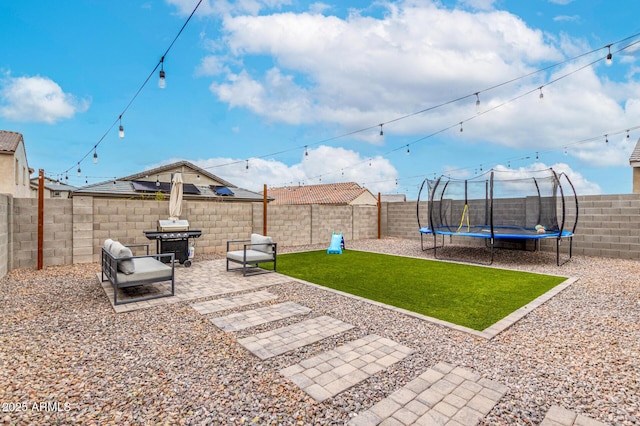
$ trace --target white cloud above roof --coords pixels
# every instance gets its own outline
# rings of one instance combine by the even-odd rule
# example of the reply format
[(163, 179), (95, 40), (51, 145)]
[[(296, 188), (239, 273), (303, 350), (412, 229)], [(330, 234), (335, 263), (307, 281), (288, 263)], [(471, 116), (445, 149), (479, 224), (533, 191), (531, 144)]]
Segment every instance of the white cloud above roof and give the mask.
[(77, 113), (86, 111), (89, 107), (90, 101), (85, 99), (80, 100), (76, 96), (64, 92), (56, 82), (46, 77), (37, 76), (29, 77), (12, 77), (8, 76), (0, 81), (0, 116), (9, 120), (25, 122), (42, 122), (53, 124), (61, 120), (71, 118)]

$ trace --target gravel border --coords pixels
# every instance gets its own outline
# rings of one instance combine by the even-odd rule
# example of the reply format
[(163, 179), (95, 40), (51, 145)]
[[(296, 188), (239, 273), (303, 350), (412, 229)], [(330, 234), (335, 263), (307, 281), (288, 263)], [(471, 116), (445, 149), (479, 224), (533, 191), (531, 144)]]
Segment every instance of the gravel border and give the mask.
[[(266, 289), (282, 297), (256, 306), (264, 306), (289, 300), (313, 309), (307, 317), (329, 315), (357, 326), (350, 331), (263, 362), (237, 344), (236, 339), (299, 321), (295, 317), (232, 333), (224, 333), (184, 302), (116, 315), (96, 279), (98, 264), (49, 267), (41, 271), (16, 269), (0, 280), (2, 319), (0, 327), (0, 409), (0, 424), (151, 424), (251, 424), (318, 425), (343, 424), (440, 361), (462, 366), (508, 386), (509, 390), (481, 425), (539, 424), (551, 406), (557, 405), (610, 424), (629, 425), (640, 424), (640, 280), (637, 261), (576, 256), (562, 267), (555, 266), (555, 253), (497, 250), (494, 266), (536, 272), (575, 276), (579, 280), (495, 338), (487, 340), (294, 281)], [(278, 374), (279, 369), (373, 332), (415, 349), (412, 355), (358, 385), (319, 404)], [(393, 238), (347, 242), (347, 248), (419, 257), (432, 258), (434, 253), (420, 250), (420, 241)], [(487, 256), (480, 249), (448, 247), (451, 256), (469, 254)], [(280, 253), (311, 249), (326, 249), (325, 245), (279, 248)], [(220, 256), (198, 256), (198, 261)], [(235, 310), (227, 310), (214, 315), (225, 315)]]

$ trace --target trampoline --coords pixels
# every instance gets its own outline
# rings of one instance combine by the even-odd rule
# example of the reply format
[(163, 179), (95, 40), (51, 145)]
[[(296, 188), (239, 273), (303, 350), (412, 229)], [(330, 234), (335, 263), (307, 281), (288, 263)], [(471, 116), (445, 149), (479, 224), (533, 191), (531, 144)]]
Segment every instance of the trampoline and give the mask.
[[(533, 242), (533, 250), (538, 250), (541, 240), (551, 239), (555, 241), (556, 261), (558, 267), (571, 259), (573, 238), (578, 220), (578, 201), (574, 186), (566, 174), (547, 169), (524, 177), (513, 178), (514, 172), (492, 170), (476, 178), (467, 180), (456, 180), (443, 176), (437, 179), (424, 179), (418, 195), (417, 214), (422, 249), (426, 251), (423, 238), (428, 235), (433, 236), (433, 245), (434, 257), (438, 258), (438, 249), (445, 246), (445, 236), (483, 239), (489, 251), (489, 264), (493, 263), (494, 249), (515, 246), (525, 250), (529, 242)], [(568, 242), (568, 258), (561, 262), (561, 244), (564, 240)], [(428, 196), (428, 208), (425, 216), (423, 194), (426, 187)], [(438, 246), (437, 235), (442, 235), (442, 242)], [(428, 226), (423, 226), (426, 215)]]

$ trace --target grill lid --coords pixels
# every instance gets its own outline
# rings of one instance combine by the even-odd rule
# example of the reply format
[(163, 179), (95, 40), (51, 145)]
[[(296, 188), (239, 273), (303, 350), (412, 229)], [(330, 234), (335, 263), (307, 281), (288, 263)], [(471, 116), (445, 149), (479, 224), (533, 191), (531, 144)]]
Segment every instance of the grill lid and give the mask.
[(188, 220), (182, 219), (177, 220), (158, 220), (158, 231), (169, 232), (185, 231), (189, 230), (189, 224)]

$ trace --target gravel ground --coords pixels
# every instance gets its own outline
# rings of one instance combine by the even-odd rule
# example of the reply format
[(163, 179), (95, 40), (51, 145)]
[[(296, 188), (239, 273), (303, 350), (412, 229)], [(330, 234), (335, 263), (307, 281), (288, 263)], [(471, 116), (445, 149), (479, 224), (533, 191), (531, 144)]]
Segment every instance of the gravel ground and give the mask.
[[(0, 280), (0, 424), (235, 424), (338, 425), (372, 405), (441, 360), (464, 367), (510, 387), (507, 394), (481, 424), (500, 425), (540, 423), (551, 405), (558, 405), (609, 424), (624, 425), (640, 424), (640, 264), (636, 261), (579, 257), (559, 268), (555, 264), (555, 253), (497, 251), (494, 266), (580, 277), (577, 282), (501, 334), (489, 341), (293, 281), (267, 289), (282, 296), (275, 304), (286, 298), (312, 308), (312, 316), (329, 315), (357, 326), (350, 331), (266, 361), (259, 360), (235, 342), (237, 338), (296, 322), (299, 318), (279, 321), (236, 333), (223, 333), (185, 302), (116, 315), (95, 278), (98, 264), (50, 267), (40, 271), (16, 269)], [(372, 332), (413, 348), (415, 352), (399, 363), (325, 402), (317, 403), (277, 373), (279, 369)], [(418, 240), (390, 239), (348, 242), (347, 248), (431, 258), (432, 251), (421, 252)], [(470, 248), (449, 247), (450, 255), (483, 255)], [(326, 246), (282, 248), (282, 252), (316, 248), (325, 250)]]

